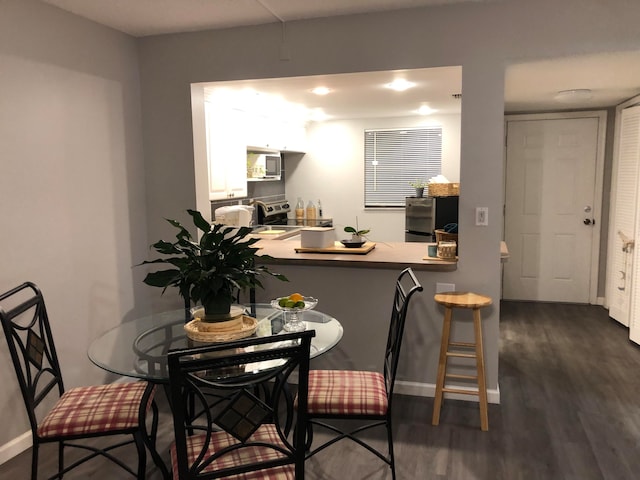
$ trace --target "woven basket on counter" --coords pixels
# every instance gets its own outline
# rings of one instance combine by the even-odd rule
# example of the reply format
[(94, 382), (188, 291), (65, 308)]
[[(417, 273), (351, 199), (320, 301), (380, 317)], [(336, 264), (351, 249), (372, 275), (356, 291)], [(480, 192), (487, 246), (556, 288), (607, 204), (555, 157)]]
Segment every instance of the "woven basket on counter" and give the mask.
[(429, 183), (427, 189), (428, 187), (428, 195), (432, 197), (455, 196), (459, 196), (459, 183)]
[(436, 242), (438, 243), (442, 241), (453, 241), (458, 242), (458, 234), (456, 233), (449, 233), (442, 229), (436, 229), (435, 232), (436, 238)]
[[(437, 251), (437, 256), (440, 258), (454, 259), (458, 254), (458, 233), (449, 233), (441, 229), (436, 229), (434, 233), (435, 233), (436, 241), (438, 246)], [(449, 245), (441, 249), (441, 242), (455, 242), (455, 245), (452, 249)]]
[(437, 248), (437, 257), (443, 259), (451, 260), (456, 258), (457, 252), (456, 253), (457, 248), (457, 244), (452, 241), (444, 241), (438, 243)]

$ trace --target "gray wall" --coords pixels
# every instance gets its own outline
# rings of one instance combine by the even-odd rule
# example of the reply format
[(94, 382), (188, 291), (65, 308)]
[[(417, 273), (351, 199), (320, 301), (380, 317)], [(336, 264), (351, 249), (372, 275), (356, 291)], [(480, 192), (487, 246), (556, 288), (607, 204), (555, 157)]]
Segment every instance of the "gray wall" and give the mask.
[[(86, 359), (89, 341), (127, 317), (147, 310), (141, 281), (143, 272), (130, 267), (147, 257), (144, 162), (142, 152), (140, 99), (136, 41), (131, 37), (97, 25), (37, 1), (25, 0), (3, 0), (0, 4), (0, 284), (2, 292), (27, 280), (37, 283), (44, 292), (67, 387), (104, 382), (107, 375)], [(5, 341), (0, 341), (0, 463), (4, 458), (4, 444), (28, 430), (28, 423)]]

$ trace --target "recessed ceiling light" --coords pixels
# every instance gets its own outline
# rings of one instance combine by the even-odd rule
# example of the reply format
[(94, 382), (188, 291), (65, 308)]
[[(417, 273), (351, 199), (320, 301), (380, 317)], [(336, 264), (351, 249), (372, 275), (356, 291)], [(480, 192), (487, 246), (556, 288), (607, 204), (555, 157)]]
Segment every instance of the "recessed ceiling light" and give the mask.
[(438, 111), (435, 109), (433, 109), (426, 105), (421, 105), (417, 111), (418, 114), (423, 115), (429, 115), (436, 112)]
[(329, 87), (324, 87), (320, 86), (322, 87), (317, 87), (311, 90), (311, 92), (317, 95), (322, 95), (320, 96), (326, 95), (331, 92), (331, 89), (327, 88)]
[(592, 97), (592, 91), (589, 89), (570, 89), (568, 90), (563, 90), (558, 92), (554, 97), (555, 100), (564, 103), (574, 103), (593, 98)]
[(386, 86), (384, 87), (392, 89), (396, 91), (404, 91), (415, 86), (416, 84), (403, 79), (397, 79), (392, 82), (384, 85)]

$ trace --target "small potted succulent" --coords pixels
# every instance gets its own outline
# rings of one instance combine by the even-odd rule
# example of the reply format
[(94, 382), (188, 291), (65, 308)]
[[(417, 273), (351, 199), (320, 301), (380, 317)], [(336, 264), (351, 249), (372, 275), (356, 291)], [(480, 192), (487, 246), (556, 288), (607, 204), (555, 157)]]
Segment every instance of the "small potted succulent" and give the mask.
[(424, 188), (427, 187), (428, 183), (420, 180), (416, 180), (416, 181), (409, 182), (409, 185), (415, 188), (416, 195), (417, 199), (423, 197), (424, 193)]
[(232, 227), (220, 224), (211, 225), (198, 211), (187, 210), (197, 228), (203, 232), (199, 241), (195, 241), (187, 229), (175, 220), (166, 220), (178, 230), (175, 243), (161, 240), (151, 246), (159, 253), (167, 256), (155, 260), (145, 261), (140, 264), (167, 264), (171, 268), (148, 273), (143, 281), (148, 285), (163, 288), (163, 292), (170, 286), (177, 287), (187, 310), (191, 306), (191, 302), (203, 304), (206, 321), (223, 321), (230, 311), (233, 303), (237, 302), (240, 291), (263, 286), (259, 279), (260, 275), (269, 275), (283, 281), (289, 281), (284, 275), (273, 273), (265, 266), (255, 266), (255, 259), (258, 248), (253, 246), (259, 239), (246, 237), (253, 230), (249, 227)]

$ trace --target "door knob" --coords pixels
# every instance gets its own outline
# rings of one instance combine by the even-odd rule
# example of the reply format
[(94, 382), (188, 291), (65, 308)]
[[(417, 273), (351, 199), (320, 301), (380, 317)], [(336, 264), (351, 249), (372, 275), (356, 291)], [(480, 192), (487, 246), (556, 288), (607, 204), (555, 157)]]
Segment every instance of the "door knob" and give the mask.
[(583, 220), (583, 223), (586, 225), (595, 225), (595, 219), (589, 219), (587, 218)]

